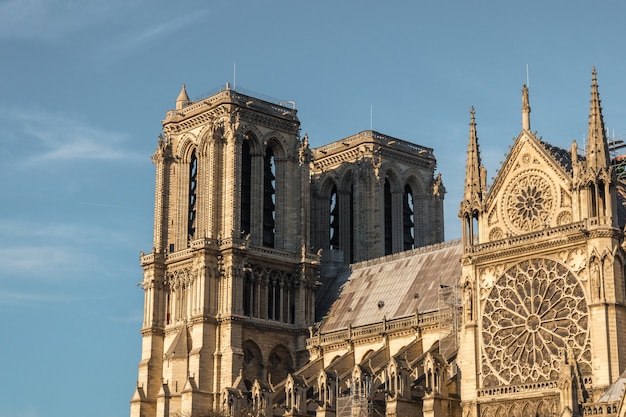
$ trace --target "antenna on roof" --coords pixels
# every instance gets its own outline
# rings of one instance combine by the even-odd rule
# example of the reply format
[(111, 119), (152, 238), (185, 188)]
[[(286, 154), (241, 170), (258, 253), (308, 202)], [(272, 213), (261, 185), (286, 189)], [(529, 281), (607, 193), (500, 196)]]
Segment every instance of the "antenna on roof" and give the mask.
[(370, 130), (373, 130), (373, 105), (371, 105), (370, 108)]
[(236, 88), (236, 62), (233, 62), (233, 90), (237, 89)]
[(530, 65), (526, 64), (526, 84), (528, 88), (530, 88), (529, 79), (529, 66)]

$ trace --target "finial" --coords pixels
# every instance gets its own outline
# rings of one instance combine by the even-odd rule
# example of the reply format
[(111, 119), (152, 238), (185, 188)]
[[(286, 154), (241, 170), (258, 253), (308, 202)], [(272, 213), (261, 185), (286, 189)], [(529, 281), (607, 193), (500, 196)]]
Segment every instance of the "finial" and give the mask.
[(529, 94), (528, 87), (524, 83), (522, 91), (522, 129), (530, 131), (530, 115), (531, 109), (529, 103)]
[(602, 113), (601, 102), (599, 95), (597, 80), (597, 73), (595, 67), (592, 67), (592, 77), (591, 94), (589, 118), (589, 128), (587, 136), (587, 149), (586, 153), (588, 165), (596, 168), (603, 167), (608, 167), (610, 158), (608, 147), (608, 141), (606, 137)]
[(190, 100), (187, 94), (186, 89), (185, 83), (183, 83), (182, 86), (181, 90), (177, 98), (176, 103), (176, 110), (179, 110), (188, 105)]

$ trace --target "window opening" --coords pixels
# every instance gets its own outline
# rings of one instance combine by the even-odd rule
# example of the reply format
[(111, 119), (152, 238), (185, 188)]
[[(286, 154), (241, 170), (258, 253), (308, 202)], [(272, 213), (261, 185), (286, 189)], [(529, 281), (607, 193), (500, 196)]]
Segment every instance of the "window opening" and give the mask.
[(348, 225), (350, 233), (349, 238), (350, 256), (349, 254), (350, 263), (354, 263), (356, 250), (354, 246), (354, 228), (353, 230), (354, 224), (354, 189), (353, 185), (350, 186), (349, 205), (350, 205), (349, 210), (349, 225)]
[(189, 191), (188, 214), (188, 241), (193, 239), (195, 235), (196, 225), (196, 217), (197, 187), (197, 179), (198, 163), (195, 150), (192, 150), (191, 157), (189, 167)]
[(250, 146), (247, 140), (242, 143), (241, 192), (241, 211), (240, 228), (243, 236), (250, 234), (251, 226), (251, 193), (252, 189), (251, 185), (252, 179), (251, 159)]
[(330, 249), (336, 249), (339, 247), (338, 224), (339, 219), (338, 216), (337, 191), (336, 186), (333, 186), (330, 196), (330, 216), (329, 220), (330, 224), (329, 236), (330, 240)]
[(594, 185), (590, 184), (589, 190), (590, 202), (590, 217), (596, 217), (597, 215), (597, 208), (596, 203), (597, 205), (596, 189)]
[(275, 160), (272, 148), (268, 147), (266, 151), (264, 162), (264, 194), (263, 217), (263, 246), (274, 248), (275, 226), (275, 198), (276, 194), (275, 187)]
[(384, 233), (385, 255), (393, 254), (392, 223), (392, 199), (390, 186), (388, 178), (387, 180), (386, 178), (384, 188)]
[(415, 238), (414, 215), (414, 203), (412, 191), (409, 185), (406, 184), (403, 197), (403, 236), (404, 250), (412, 250), (415, 246)]

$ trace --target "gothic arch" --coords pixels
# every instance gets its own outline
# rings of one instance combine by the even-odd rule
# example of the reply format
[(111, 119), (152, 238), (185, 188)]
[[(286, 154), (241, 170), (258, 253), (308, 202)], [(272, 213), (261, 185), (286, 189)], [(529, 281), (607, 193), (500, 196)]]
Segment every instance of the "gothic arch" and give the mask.
[(242, 343), (243, 357), (243, 374), (251, 380), (258, 379), (263, 379), (264, 364), (262, 352), (257, 344), (249, 339)]
[(370, 356), (374, 353), (374, 350), (371, 349), (367, 351), (362, 355), (361, 361), (358, 363), (364, 363), (368, 358)]
[(338, 190), (349, 190), (354, 183), (354, 178), (353, 167), (347, 167), (341, 169), (337, 174), (338, 180), (337, 179)]
[(293, 359), (288, 349), (283, 344), (277, 344), (271, 351), (268, 356), (267, 365), (267, 373), (272, 376), (270, 377), (274, 384), (284, 380), (294, 369), (293, 366)]
[(232, 132), (221, 128), (217, 128), (213, 125), (205, 125), (198, 135), (198, 149), (202, 155), (208, 155), (211, 148), (216, 144), (220, 145), (223, 141), (227, 141), (227, 138), (232, 137)]
[(283, 137), (279, 133), (275, 132), (271, 132), (265, 136), (264, 143), (264, 149), (271, 147), (274, 153), (274, 156), (278, 159), (282, 159), (287, 157), (287, 146), (285, 145), (285, 141)]
[(189, 163), (192, 151), (197, 148), (197, 137), (191, 133), (187, 133), (182, 139), (179, 143), (176, 155), (179, 157), (182, 163)]
[(339, 189), (336, 178), (330, 174), (326, 173), (324, 177), (320, 179), (319, 184), (318, 192), (320, 196), (325, 198), (329, 197), (333, 187), (337, 187)]
[(419, 174), (415, 172), (409, 172), (407, 176), (406, 174), (405, 185), (410, 186), (415, 198), (420, 200), (424, 198), (427, 194), (427, 188), (428, 188)]
[(330, 366), (334, 364), (336, 362), (341, 358), (341, 355), (337, 355), (330, 361), (329, 366)]
[(263, 141), (261, 140), (262, 136), (261, 132), (254, 126), (248, 126), (244, 131), (243, 135), (241, 137), (242, 141), (247, 140), (250, 147), (250, 151), (251, 155), (260, 155), (264, 153)]
[(384, 174), (381, 178), (383, 181), (388, 180), (391, 188), (391, 193), (398, 192), (403, 192), (404, 186), (402, 179), (402, 175), (400, 173), (398, 168), (393, 164), (386, 164), (388, 165), (383, 164), (382, 170)]

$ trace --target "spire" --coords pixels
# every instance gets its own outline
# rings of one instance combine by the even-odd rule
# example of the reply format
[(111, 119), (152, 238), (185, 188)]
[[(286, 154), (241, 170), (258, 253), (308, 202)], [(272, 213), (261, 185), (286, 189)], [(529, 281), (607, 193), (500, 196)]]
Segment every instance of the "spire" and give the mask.
[(608, 167), (610, 162), (609, 157), (608, 142), (606, 138), (601, 106), (601, 102), (599, 96), (597, 81), (597, 74), (594, 66), (592, 72), (592, 85), (589, 120), (588, 140), (586, 154), (587, 168), (597, 168)]
[(470, 132), (467, 156), (464, 199), (467, 202), (474, 203), (477, 196), (479, 202), (482, 196), (483, 180), (482, 176), (484, 174), (480, 159), (475, 117), (475, 112), (474, 107), (471, 107), (471, 111)]
[(530, 130), (530, 115), (531, 109), (529, 103), (529, 92), (527, 87), (524, 83), (522, 91), (522, 126), (523, 130)]
[(181, 90), (177, 98), (176, 103), (176, 109), (179, 110), (186, 106), (189, 102), (190, 101), (186, 91), (185, 85), (183, 82)]

